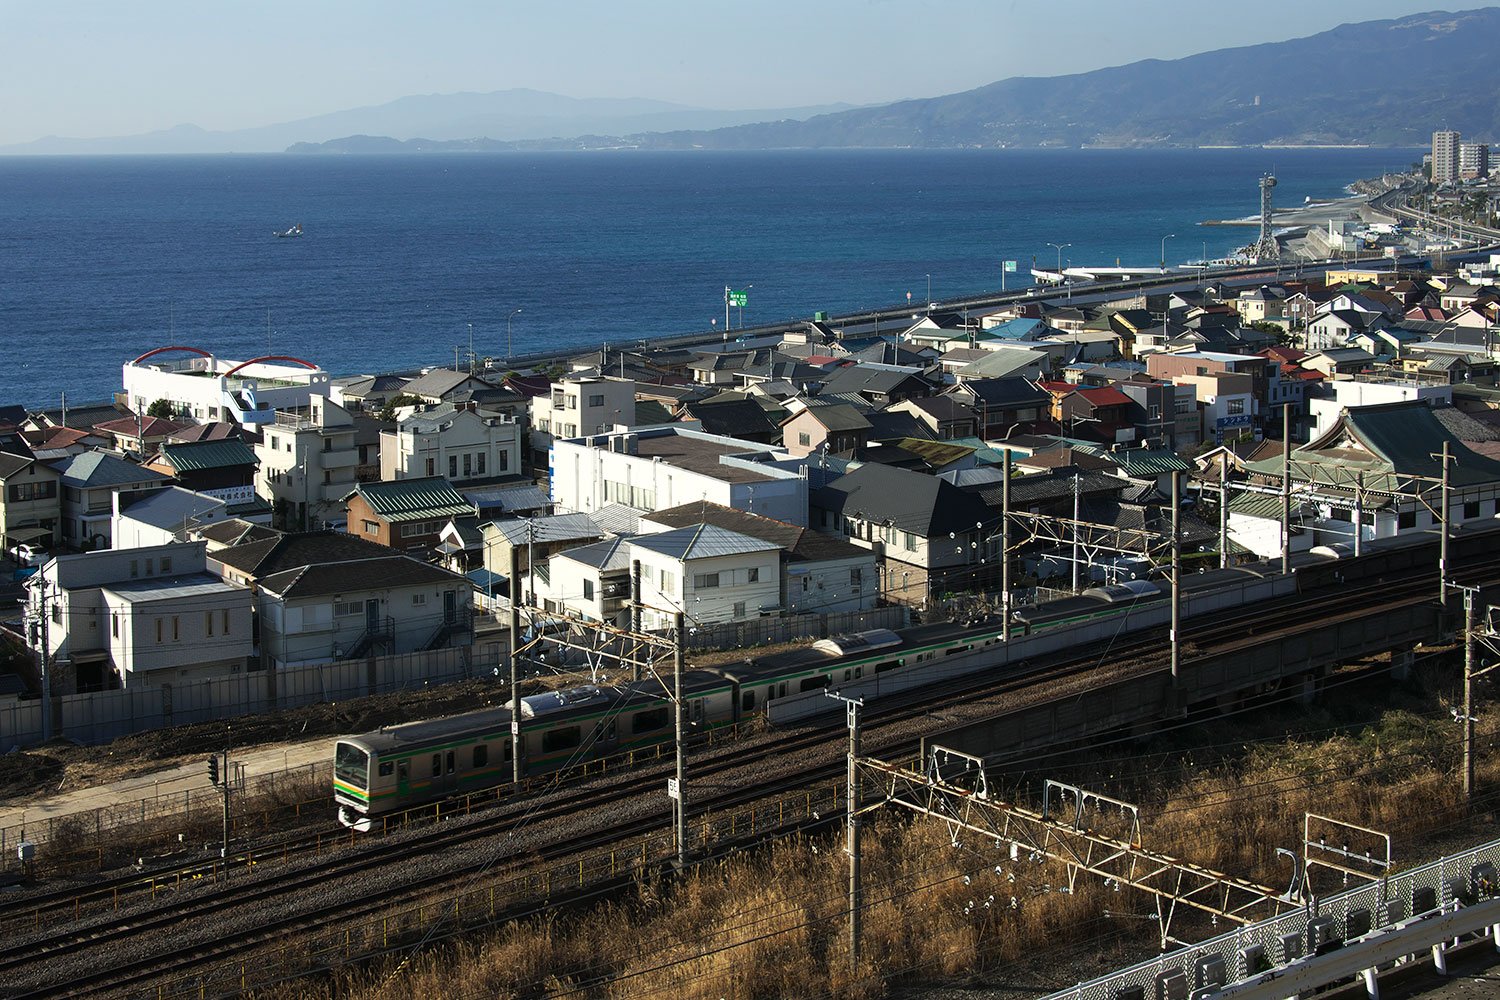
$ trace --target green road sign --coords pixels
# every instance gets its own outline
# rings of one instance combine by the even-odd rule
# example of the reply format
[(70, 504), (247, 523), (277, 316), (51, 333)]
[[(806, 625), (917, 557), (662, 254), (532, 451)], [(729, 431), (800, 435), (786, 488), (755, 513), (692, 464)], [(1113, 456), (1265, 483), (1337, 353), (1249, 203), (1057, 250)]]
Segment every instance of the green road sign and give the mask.
[(729, 294), (729, 305), (737, 307), (743, 307), (747, 305), (748, 292), (741, 290), (731, 290)]
[(1008, 273), (1014, 273), (1017, 269), (1017, 261), (1013, 260), (1004, 260), (1004, 271)]

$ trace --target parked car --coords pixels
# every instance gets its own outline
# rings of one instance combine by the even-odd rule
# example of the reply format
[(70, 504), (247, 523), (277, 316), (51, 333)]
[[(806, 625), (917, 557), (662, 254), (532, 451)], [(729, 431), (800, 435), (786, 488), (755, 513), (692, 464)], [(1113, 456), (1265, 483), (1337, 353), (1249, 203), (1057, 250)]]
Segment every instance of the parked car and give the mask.
[(28, 543), (22, 542), (14, 545), (7, 549), (7, 554), (19, 567), (31, 567), (43, 565), (50, 557), (41, 547)]

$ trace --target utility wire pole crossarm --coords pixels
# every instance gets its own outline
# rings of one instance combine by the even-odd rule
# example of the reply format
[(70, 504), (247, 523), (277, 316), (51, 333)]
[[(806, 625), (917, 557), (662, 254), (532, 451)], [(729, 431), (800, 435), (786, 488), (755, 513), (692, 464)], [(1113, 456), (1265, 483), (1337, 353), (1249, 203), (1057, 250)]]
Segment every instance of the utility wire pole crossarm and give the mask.
[(849, 734), (849, 748), (847, 761), (846, 824), (846, 850), (850, 864), (848, 893), (849, 923), (848, 927), (850, 967), (851, 978), (858, 979), (862, 908), (862, 880), (860, 846), (860, 777), (858, 772), (860, 747), (859, 734), (859, 712), (864, 699), (844, 696), (835, 692), (825, 692), (826, 696), (844, 703)]

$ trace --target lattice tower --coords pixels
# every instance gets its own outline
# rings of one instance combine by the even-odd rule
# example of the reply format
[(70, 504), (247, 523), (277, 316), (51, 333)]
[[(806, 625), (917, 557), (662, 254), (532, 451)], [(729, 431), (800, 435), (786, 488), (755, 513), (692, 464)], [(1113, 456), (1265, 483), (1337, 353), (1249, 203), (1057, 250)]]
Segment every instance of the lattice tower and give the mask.
[(1272, 220), (1273, 190), (1277, 182), (1274, 175), (1266, 174), (1260, 180), (1260, 226), (1259, 239), (1250, 252), (1257, 262), (1278, 261), (1280, 254), (1279, 247), (1273, 233)]

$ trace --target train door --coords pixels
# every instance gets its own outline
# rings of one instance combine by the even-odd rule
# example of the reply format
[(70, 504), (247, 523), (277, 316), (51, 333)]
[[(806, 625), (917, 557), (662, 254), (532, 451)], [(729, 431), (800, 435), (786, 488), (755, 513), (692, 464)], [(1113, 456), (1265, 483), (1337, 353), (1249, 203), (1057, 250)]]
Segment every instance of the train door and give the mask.
[(397, 762), (397, 785), (398, 799), (404, 801), (410, 793), (410, 759), (402, 759)]
[(450, 791), (456, 788), (457, 784), (456, 765), (456, 750), (449, 750), (445, 752), (444, 765), (444, 773), (442, 787)]

